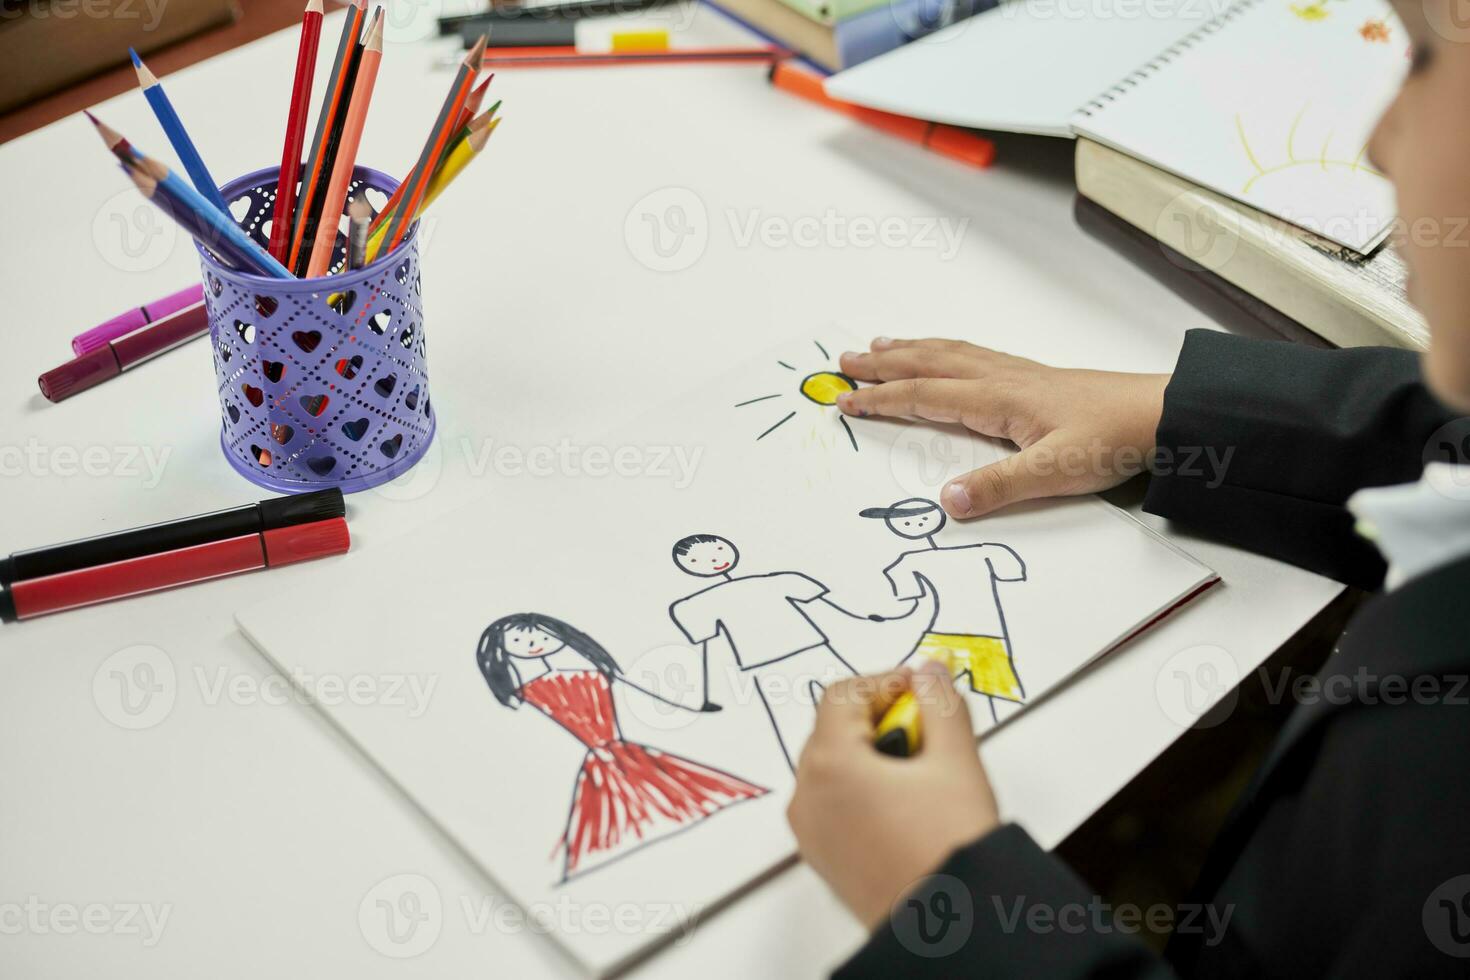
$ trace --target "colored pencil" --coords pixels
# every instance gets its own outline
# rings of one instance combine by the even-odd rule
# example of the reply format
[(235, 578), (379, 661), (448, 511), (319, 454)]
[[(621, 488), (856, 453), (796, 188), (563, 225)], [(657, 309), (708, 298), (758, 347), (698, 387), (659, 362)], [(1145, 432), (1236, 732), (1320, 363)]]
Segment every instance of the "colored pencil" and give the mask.
[(158, 183), (153, 195), (156, 200), (160, 193), (169, 201), (174, 213), (189, 213), (202, 222), (208, 235), (202, 242), (212, 249), (226, 249), (232, 253), (229, 257), (242, 262), (246, 271), (266, 277), (292, 279), (291, 273), (247, 235), (227, 212), (222, 214), (213, 208), (200, 194), (164, 165), (134, 149), (136, 159), (124, 165), (131, 171), (140, 171)]
[(585, 67), (642, 64), (771, 62), (791, 57), (794, 52), (776, 47), (737, 47), (733, 48), (696, 48), (620, 53), (604, 52), (568, 53), (562, 48), (521, 48), (485, 53), (481, 63), (485, 67), (531, 67), (552, 66)]
[[(482, 150), (501, 120), (497, 118), (491, 118), (495, 110), (493, 108), (471, 122), (469, 135), (447, 156), (443, 165), (431, 180), (423, 203), (413, 218), (418, 219)], [(382, 246), (386, 232), (386, 228), (380, 228), (367, 243), (367, 262), (375, 260)]]
[(295, 268), (300, 257), (305, 226), (313, 204), (323, 162), (323, 157), (343, 96), (344, 77), (354, 55), (364, 13), (363, 0), (351, 0), (343, 26), (333, 64), (321, 101), (311, 148), (301, 175), (301, 184), (297, 206), (293, 221), (291, 245), (287, 258), (282, 260), (288, 266)]
[(129, 48), (141, 88), (174, 150), (197, 191), (222, 213), (228, 213), (227, 206), (219, 190), (161, 84), (133, 49)]
[(305, 216), (307, 224), (301, 235), (301, 250), (291, 271), (299, 277), (306, 277), (320, 224), (339, 221), (341, 215), (330, 217), (324, 214), (323, 205), (335, 166), (347, 117), (351, 108), (351, 100), (365, 48), (365, 39), (360, 37), (354, 46), (342, 79), (342, 97), (321, 158), (321, 164), (310, 210)]
[(348, 208), (349, 220), (347, 263), (347, 269), (357, 269), (365, 266), (370, 222), (372, 215), (371, 207), (364, 198), (356, 198)]
[[(495, 76), (492, 72), (472, 91), (460, 113), (456, 127), (456, 140), (463, 139), (467, 132), (468, 123), (478, 114), (489, 86)], [(407, 186), (406, 179), (398, 187), (383, 208), (372, 220), (371, 230), (376, 232), (383, 223), (390, 219)], [(449, 150), (452, 152), (454, 143)]]
[[(405, 184), (400, 184), (398, 189), (374, 218), (370, 227), (370, 235), (376, 238), (380, 238), (380, 233), (386, 231), (386, 225), (391, 222), (402, 195)], [(452, 142), (444, 158), (448, 159), (471, 133), (471, 123), (466, 123)], [(481, 126), (487, 124), (495, 115), (502, 103), (498, 100), (487, 110), (478, 117)], [(435, 172), (435, 177), (444, 168), (444, 159), (440, 163)], [(431, 178), (431, 184), (435, 178)], [(419, 210), (423, 210), (422, 204)]]
[(272, 220), (269, 252), (279, 260), (284, 260), (290, 244), (306, 123), (323, 17), (322, 0), (309, 0), (304, 12), (278, 181), (277, 193)]
[(389, 252), (393, 251), (402, 240), (426, 192), (428, 183), (452, 136), (451, 124), (457, 119), (472, 85), (485, 48), (486, 39), (482, 37), (462, 61), (439, 114), (415, 166), (406, 180), (409, 184), (398, 209), (388, 227), (386, 247)]
[(157, 192), (158, 181), (148, 174), (125, 163), (122, 168), (134, 182), (141, 194), (198, 242), (213, 253), (215, 260), (227, 268), (238, 270), (252, 270), (251, 260), (233, 243), (224, 240), (187, 207), (182, 206), (176, 198)]
[(382, 55), (382, 30), (383, 8), (379, 7), (371, 25), (348, 105), (333, 167), (322, 203), (306, 273), (307, 277), (318, 277), (326, 271), (333, 255), (338, 225), (337, 217), (342, 213)]

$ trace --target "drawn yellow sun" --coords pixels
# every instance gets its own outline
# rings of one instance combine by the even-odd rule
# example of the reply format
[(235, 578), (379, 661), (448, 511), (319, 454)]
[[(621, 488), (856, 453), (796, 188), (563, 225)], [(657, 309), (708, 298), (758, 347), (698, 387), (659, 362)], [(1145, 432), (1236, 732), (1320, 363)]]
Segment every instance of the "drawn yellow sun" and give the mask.
[(839, 396), (844, 393), (856, 390), (857, 385), (852, 379), (840, 373), (827, 371), (821, 371), (809, 375), (801, 382), (800, 391), (805, 397), (819, 405), (828, 406), (835, 405)]
[[(839, 395), (858, 389), (853, 379), (839, 372), (825, 369), (806, 374), (797, 385), (794, 394), (800, 394), (808, 402), (825, 409), (835, 406)], [(797, 415), (797, 410), (792, 410), (758, 434), (755, 440), (760, 441), (784, 425)], [(785, 397), (787, 393), (778, 392), (745, 400), (735, 404), (736, 408)], [(854, 451), (858, 451), (858, 443), (846, 417), (838, 414), (838, 419)], [(831, 362), (831, 357), (821, 342), (813, 341), (814, 345), (821, 354), (824, 361)], [(798, 370), (795, 365), (779, 360), (778, 365), (785, 370), (794, 372)]]

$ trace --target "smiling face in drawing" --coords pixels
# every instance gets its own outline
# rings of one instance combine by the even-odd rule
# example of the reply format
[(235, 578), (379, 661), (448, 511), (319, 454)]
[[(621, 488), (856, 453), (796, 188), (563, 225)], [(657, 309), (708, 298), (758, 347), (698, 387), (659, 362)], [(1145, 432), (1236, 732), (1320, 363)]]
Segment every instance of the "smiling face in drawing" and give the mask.
[(738, 549), (729, 540), (713, 535), (701, 534), (683, 539), (674, 546), (674, 561), (684, 571), (695, 576), (706, 577), (721, 575), (734, 571), (739, 559)]
[(560, 650), (565, 646), (563, 642), (544, 630), (533, 627), (511, 627), (505, 631), (502, 642), (506, 653), (512, 657), (531, 659), (547, 656)]

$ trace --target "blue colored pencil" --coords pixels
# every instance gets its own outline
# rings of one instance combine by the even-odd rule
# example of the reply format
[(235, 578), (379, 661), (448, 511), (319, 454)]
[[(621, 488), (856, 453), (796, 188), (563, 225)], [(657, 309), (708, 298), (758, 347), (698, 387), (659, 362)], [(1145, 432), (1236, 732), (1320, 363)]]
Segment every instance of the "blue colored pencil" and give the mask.
[(212, 253), (217, 261), (228, 268), (250, 272), (248, 260), (242, 258), (235, 247), (230, 243), (222, 240), (210, 230), (189, 210), (180, 206), (177, 200), (158, 190), (158, 182), (141, 169), (131, 169), (125, 165), (120, 165), (120, 169), (129, 176), (143, 195), (197, 241)]
[(166, 135), (198, 192), (220, 212), (228, 214), (228, 208), (215, 183), (161, 84), (133, 49), (129, 48), (142, 90)]
[(244, 263), (245, 271), (272, 278), (287, 279), (295, 278), (289, 270), (249, 237), (236, 223), (230, 213), (218, 211), (185, 181), (159, 162), (150, 158), (133, 148), (134, 158), (124, 164), (141, 171), (158, 182), (157, 194), (170, 196), (173, 210), (188, 210), (198, 218), (209, 237), (203, 240), (208, 248), (229, 248), (230, 258)]

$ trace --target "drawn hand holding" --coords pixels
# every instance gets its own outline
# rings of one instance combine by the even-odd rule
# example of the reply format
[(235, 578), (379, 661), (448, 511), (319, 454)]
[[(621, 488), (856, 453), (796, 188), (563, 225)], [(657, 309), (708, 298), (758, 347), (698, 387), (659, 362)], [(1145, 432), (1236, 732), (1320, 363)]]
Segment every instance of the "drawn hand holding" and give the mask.
[[(936, 870), (951, 853), (1000, 825), (995, 800), (977, 752), (968, 708), (942, 665), (928, 664), (913, 671), (904, 670), (880, 676), (854, 678), (829, 687), (818, 713), (816, 727), (801, 756), (795, 792), (787, 813), (803, 858), (827, 881), (841, 900), (870, 930), (884, 921), (893, 903), (922, 877)], [(896, 759), (879, 753), (872, 745), (874, 724), (899, 695), (910, 689), (918, 699), (925, 733), (922, 750), (910, 759)]]
[(959, 341), (876, 339), (867, 353), (843, 353), (842, 370), (855, 379), (877, 384), (838, 396), (839, 410), (851, 416), (916, 417), (937, 422), (960, 423), (979, 433), (1012, 441), (1023, 450), (1007, 459), (951, 480), (939, 496), (946, 510), (955, 517), (977, 517), (1014, 502), (1042, 497), (1087, 494), (1115, 486), (1143, 470), (1152, 451), (1169, 375), (1108, 372), (1056, 368)]

